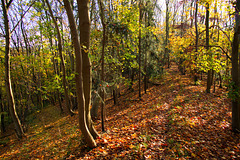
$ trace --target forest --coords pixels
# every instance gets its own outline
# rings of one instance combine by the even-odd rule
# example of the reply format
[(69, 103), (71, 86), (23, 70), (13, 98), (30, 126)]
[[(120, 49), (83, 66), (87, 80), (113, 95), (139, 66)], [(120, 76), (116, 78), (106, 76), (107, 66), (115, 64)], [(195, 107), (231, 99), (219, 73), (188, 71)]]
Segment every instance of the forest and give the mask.
[(240, 159), (240, 59), (239, 55), (240, 21), (240, 0), (61, 0), (1, 0), (0, 9), (0, 159), (132, 159)]

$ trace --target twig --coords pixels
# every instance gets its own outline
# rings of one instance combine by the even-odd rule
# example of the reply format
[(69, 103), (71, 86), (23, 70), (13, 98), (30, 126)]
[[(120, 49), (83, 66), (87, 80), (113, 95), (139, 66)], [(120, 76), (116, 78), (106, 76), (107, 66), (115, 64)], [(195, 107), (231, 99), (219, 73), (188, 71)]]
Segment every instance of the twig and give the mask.
[(29, 7), (24, 13), (25, 14), (22, 14), (20, 19), (14, 27), (10, 33), (12, 34), (13, 32), (22, 20), (26, 14), (28, 12), (35, 2), (34, 0), (31, 5)]

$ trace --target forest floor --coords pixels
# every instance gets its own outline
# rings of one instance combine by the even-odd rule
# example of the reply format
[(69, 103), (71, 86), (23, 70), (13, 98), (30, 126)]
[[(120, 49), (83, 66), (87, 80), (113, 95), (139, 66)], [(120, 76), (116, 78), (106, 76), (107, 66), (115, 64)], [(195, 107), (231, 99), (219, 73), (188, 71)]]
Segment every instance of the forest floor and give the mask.
[(240, 135), (236, 134), (231, 131), (231, 104), (227, 96), (226, 90), (217, 88), (215, 93), (206, 94), (205, 89), (205, 83), (202, 82), (198, 85), (194, 85), (193, 80), (187, 75), (180, 75), (176, 65), (172, 65), (170, 69), (166, 69), (166, 72), (162, 79), (158, 81), (158, 85), (149, 86), (146, 94), (142, 93), (142, 100), (138, 101), (138, 90), (122, 93), (118, 105), (114, 105), (112, 100), (107, 101), (105, 126), (107, 131), (101, 134), (101, 125), (100, 120), (96, 121), (96, 128), (101, 136), (96, 141), (98, 145), (95, 149), (88, 148), (81, 140), (81, 136), (78, 127), (78, 120), (77, 115), (72, 117), (60, 114), (56, 106), (49, 107), (40, 112), (35, 114), (30, 118), (32, 125), (30, 126), (25, 138), (18, 140), (13, 136), (0, 139), (0, 147), (0, 159), (236, 159), (240, 159)]

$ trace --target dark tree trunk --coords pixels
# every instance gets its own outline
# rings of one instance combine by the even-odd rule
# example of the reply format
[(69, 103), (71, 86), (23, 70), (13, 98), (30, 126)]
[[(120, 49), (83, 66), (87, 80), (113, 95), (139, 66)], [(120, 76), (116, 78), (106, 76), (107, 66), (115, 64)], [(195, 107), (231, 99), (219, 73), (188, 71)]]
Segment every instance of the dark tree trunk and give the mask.
[(142, 15), (142, 8), (141, 10), (142, 6), (142, 0), (139, 0), (139, 33), (138, 37), (139, 35), (138, 39), (139, 37), (139, 42), (138, 46), (139, 50), (138, 60), (139, 64), (139, 68), (138, 77), (139, 75), (138, 79), (139, 77), (138, 82), (139, 94), (139, 98), (141, 101), (141, 31)]
[(0, 119), (1, 123), (1, 132), (4, 133), (6, 132), (5, 123), (5, 118), (4, 120), (5, 117), (3, 104), (2, 91), (0, 87), (0, 115), (1, 121)]
[(235, 29), (232, 46), (232, 75), (233, 87), (232, 85), (233, 92), (237, 92), (237, 94), (233, 97), (232, 98), (232, 130), (235, 132), (240, 132), (240, 108), (239, 99), (240, 101), (239, 94), (239, 64), (240, 66), (239, 59), (238, 51), (239, 49), (239, 43), (240, 25), (240, 19), (239, 15), (240, 7), (240, 0), (237, 0), (235, 18)]
[[(206, 27), (206, 46), (207, 52), (209, 51), (209, 4), (207, 1), (206, 12), (206, 25), (205, 23)], [(206, 92), (209, 93), (210, 93), (211, 85), (211, 79), (212, 73), (212, 69), (210, 69), (209, 71), (208, 69), (207, 78), (207, 87)], [(208, 54), (209, 54), (211, 53), (207, 53)]]
[[(198, 45), (198, 37), (199, 39), (198, 30), (198, 24), (197, 26), (198, 18), (197, 20), (198, 12), (198, 0), (196, 0), (195, 5), (195, 31), (196, 35), (195, 46), (195, 51), (196, 53), (195, 58), (195, 62), (197, 59)], [(194, 69), (194, 79), (195, 85), (197, 83), (198, 79), (197, 73), (197, 69)]]
[(100, 96), (101, 96), (103, 102), (101, 104), (101, 114), (102, 128), (102, 132), (106, 131), (105, 130), (104, 125), (104, 111), (105, 105), (104, 100), (105, 102), (105, 96), (103, 83), (105, 80), (105, 75), (104, 71), (105, 67), (104, 68), (105, 62), (104, 64), (105, 51), (106, 35), (106, 25), (105, 23), (103, 3), (101, 0), (99, 0), (100, 12), (101, 20), (103, 28), (102, 46), (102, 50), (101, 65), (101, 76), (102, 88), (100, 92)]

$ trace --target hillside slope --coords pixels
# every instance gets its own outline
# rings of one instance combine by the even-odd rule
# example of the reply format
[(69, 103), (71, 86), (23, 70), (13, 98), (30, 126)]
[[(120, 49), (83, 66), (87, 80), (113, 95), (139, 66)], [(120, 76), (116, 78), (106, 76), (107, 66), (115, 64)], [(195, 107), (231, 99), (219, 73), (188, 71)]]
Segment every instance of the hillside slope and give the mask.
[[(102, 136), (96, 140), (98, 145), (95, 149), (88, 149), (81, 140), (78, 125), (77, 115), (72, 117), (66, 116), (51, 118), (50, 113), (57, 109), (52, 106), (48, 111), (48, 117), (43, 121), (36, 122), (35, 126), (28, 132), (22, 141), (10, 136), (10, 140), (0, 146), (0, 159), (93, 159), (175, 159), (179, 158), (186, 159), (227, 159), (240, 158), (240, 136), (231, 132), (231, 106), (225, 90), (217, 88), (216, 93), (205, 94), (205, 85), (201, 84), (198, 86), (194, 85), (191, 79), (186, 75), (179, 75), (176, 64), (169, 69), (167, 69), (163, 79), (158, 81), (158, 85), (154, 85), (149, 87), (147, 94), (143, 94), (141, 101), (138, 101), (138, 91), (125, 93), (121, 96), (118, 105), (113, 105), (112, 100), (107, 101), (106, 110), (106, 133), (101, 133), (101, 128), (100, 121), (96, 121), (96, 128)], [(42, 120), (43, 118), (46, 114), (42, 114)]]

